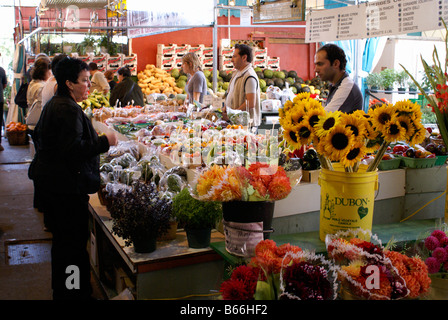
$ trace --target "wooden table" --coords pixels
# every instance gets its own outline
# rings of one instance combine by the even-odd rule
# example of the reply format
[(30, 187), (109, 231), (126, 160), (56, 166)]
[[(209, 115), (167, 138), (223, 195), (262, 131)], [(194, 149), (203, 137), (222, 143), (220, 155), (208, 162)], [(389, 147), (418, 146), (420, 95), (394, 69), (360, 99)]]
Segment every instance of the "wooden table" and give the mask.
[[(218, 290), (221, 283), (224, 270), (224, 262), (221, 256), (210, 248), (198, 249), (189, 248), (185, 232), (178, 229), (175, 240), (157, 241), (157, 248), (154, 252), (144, 254), (135, 252), (133, 246), (125, 247), (125, 240), (112, 233), (112, 226), (113, 222), (105, 206), (101, 205), (96, 194), (90, 197), (91, 227), (91, 240), (89, 245), (92, 265), (104, 286), (108, 288), (112, 296), (130, 287), (137, 299), (169, 299), (187, 297), (191, 300), (198, 296), (201, 300), (213, 297)], [(213, 229), (211, 238), (211, 242), (224, 241), (224, 235)]]

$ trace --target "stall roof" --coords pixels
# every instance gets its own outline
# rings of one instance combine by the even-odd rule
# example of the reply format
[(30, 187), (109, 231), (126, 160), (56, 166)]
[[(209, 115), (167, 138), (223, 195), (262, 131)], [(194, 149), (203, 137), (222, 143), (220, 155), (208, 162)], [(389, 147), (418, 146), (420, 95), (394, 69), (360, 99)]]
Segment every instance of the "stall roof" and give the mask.
[(72, 5), (78, 6), (80, 8), (104, 8), (108, 5), (108, 1), (106, 0), (46, 0), (46, 6), (51, 8), (54, 7), (60, 8), (61, 7), (66, 7)]

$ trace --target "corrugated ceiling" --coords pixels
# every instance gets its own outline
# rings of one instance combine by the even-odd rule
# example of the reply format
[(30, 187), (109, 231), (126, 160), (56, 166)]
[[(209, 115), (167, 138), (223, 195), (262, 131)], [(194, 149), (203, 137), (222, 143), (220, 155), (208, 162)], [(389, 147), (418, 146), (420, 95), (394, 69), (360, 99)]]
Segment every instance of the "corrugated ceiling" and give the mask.
[(74, 5), (80, 8), (103, 8), (108, 4), (108, 0), (46, 0), (46, 6), (51, 8), (53, 7), (60, 8), (64, 8), (71, 5)]

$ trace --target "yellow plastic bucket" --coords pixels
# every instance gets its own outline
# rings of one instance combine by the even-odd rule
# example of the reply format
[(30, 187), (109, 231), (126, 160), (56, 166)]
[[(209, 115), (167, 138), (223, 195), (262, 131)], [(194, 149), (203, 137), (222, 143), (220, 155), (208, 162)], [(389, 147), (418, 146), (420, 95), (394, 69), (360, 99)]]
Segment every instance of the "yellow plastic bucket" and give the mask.
[(361, 165), (357, 172), (346, 172), (341, 164), (333, 164), (334, 171), (325, 169), (321, 169), (318, 182), (321, 188), (320, 219), (320, 240), (325, 241), (326, 234), (333, 234), (341, 230), (354, 229), (362, 229), (371, 231), (372, 227), (375, 194), (378, 189), (378, 171), (366, 172), (367, 166)]

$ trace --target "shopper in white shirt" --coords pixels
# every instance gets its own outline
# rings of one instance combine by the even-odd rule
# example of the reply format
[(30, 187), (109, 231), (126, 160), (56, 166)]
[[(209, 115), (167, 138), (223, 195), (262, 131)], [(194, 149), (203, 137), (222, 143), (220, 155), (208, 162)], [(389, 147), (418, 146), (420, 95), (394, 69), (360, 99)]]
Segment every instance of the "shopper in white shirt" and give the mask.
[(64, 54), (60, 54), (55, 56), (52, 60), (50, 64), (52, 75), (46, 82), (42, 90), (42, 109), (48, 101), (53, 97), (56, 92), (57, 88), (57, 82), (55, 76), (54, 76), (56, 64), (64, 58), (67, 56)]
[(96, 63), (92, 62), (88, 64), (92, 78), (91, 76), (91, 85), (90, 92), (93, 92), (96, 88), (97, 92), (100, 92), (106, 94), (110, 91), (110, 87), (108, 82), (106, 78), (102, 72), (98, 70), (98, 67)]
[(225, 103), (225, 108), (223, 108), (223, 116), (225, 120), (227, 117), (227, 112), (226, 108), (230, 108), (236, 110), (248, 111), (252, 120), (252, 126), (257, 127), (261, 124), (260, 97), (260, 93), (259, 80), (257, 75), (253, 68), (251, 63), (253, 59), (253, 51), (250, 46), (242, 44), (236, 44), (232, 60), (235, 70), (230, 81)]

